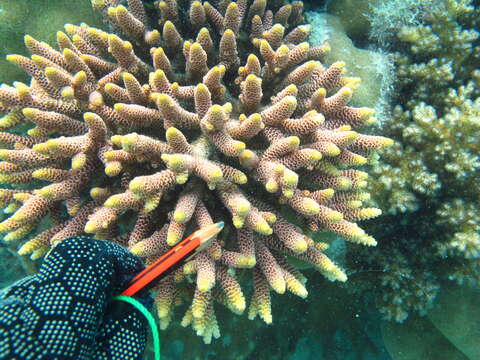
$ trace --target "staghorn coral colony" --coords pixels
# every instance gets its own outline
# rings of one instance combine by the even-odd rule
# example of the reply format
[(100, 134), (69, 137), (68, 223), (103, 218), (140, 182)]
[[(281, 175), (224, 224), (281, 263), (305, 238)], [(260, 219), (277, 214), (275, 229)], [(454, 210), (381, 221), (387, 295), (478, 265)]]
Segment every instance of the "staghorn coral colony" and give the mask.
[[(31, 75), (31, 84), (16, 83), (0, 87), (1, 126), (0, 141), (6, 147), (0, 151), (0, 181), (12, 185), (0, 192), (1, 202), (12, 215), (0, 224), (5, 241), (23, 241), (18, 253), (38, 258), (64, 238), (85, 233), (120, 243), (149, 263), (196, 228), (224, 220), (227, 228), (205, 251), (157, 285), (156, 306), (162, 329), (171, 322), (175, 307), (185, 304), (181, 325), (190, 326), (208, 343), (220, 334), (213, 306), (218, 302), (240, 315), (247, 308), (244, 293), (252, 293), (247, 316), (272, 322), (270, 293), (289, 291), (301, 297), (307, 296), (306, 279), (289, 261), (296, 257), (317, 269), (329, 280), (346, 281), (346, 273), (324, 254), (329, 244), (317, 242), (303, 234), (301, 227), (329, 230), (354, 243), (371, 246), (377, 243), (355, 223), (379, 215), (380, 210), (361, 206), (370, 197), (365, 190), (367, 174), (353, 167), (364, 164), (370, 152), (393, 142), (381, 136), (361, 135), (351, 129), (372, 122), (372, 109), (347, 106), (358, 79), (344, 76), (344, 64), (339, 61), (327, 67), (321, 63), (329, 44), (313, 47), (307, 44), (310, 28), (303, 23), (301, 2), (288, 3), (256, 0), (206, 2), (166, 0), (144, 5), (141, 1), (91, 0), (113, 29), (112, 34), (85, 24), (78, 26), (68, 24), (57, 34), (58, 50), (27, 35), (24, 42), (33, 55), (29, 58), (13, 54), (7, 58)], [(251, 273), (254, 291), (240, 287), (240, 278)], [(17, 133), (27, 126), (28, 136)]]

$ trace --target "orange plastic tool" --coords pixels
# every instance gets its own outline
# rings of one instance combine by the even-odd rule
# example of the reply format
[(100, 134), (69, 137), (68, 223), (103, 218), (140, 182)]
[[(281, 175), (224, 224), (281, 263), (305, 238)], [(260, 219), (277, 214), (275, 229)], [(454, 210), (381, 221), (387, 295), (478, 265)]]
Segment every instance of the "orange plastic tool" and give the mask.
[(213, 238), (224, 228), (224, 222), (222, 221), (198, 230), (193, 233), (179, 243), (151, 264), (145, 269), (134, 277), (130, 282), (127, 287), (120, 295), (128, 296), (132, 296), (153, 282), (167, 275), (192, 258), (202, 250), (208, 246)]

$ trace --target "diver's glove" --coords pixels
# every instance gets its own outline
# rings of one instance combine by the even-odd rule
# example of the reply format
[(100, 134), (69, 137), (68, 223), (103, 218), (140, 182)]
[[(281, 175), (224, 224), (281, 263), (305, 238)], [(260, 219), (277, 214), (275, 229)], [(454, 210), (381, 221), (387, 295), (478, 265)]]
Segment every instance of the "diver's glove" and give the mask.
[[(27, 278), (0, 292), (0, 359), (56, 359), (95, 360), (117, 359), (126, 360), (141, 359), (146, 345), (147, 321), (132, 305), (111, 300), (113, 296), (117, 295), (134, 275), (143, 269), (141, 261), (117, 244), (105, 241), (96, 240), (86, 237), (76, 237), (65, 240), (58, 244), (45, 260), (37, 274)], [(146, 306), (152, 305), (148, 294), (141, 294), (136, 298)]]

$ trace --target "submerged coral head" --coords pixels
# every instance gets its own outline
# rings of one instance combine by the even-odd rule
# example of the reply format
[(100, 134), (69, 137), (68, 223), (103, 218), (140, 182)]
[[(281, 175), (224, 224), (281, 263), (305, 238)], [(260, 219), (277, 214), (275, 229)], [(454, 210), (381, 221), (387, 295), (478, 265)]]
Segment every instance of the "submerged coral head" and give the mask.
[[(331, 280), (346, 281), (346, 274), (323, 253), (328, 245), (304, 235), (302, 228), (333, 231), (352, 242), (369, 246), (377, 243), (354, 222), (380, 215), (379, 209), (363, 208), (367, 173), (352, 168), (366, 163), (368, 152), (390, 144), (390, 139), (360, 134), (351, 129), (372, 122), (372, 109), (347, 106), (358, 79), (344, 76), (344, 63), (339, 62), (326, 66), (321, 62), (329, 47), (327, 43), (314, 48), (307, 43), (311, 28), (303, 23), (302, 1), (281, 6), (265, 0), (205, 3), (168, 0), (155, 2), (156, 11), (148, 14), (140, 0), (128, 0), (128, 8), (113, 0), (93, 0), (92, 4), (115, 30), (115, 34), (85, 25), (65, 25), (66, 33), (57, 33), (59, 51), (26, 35), (25, 42), (33, 57), (9, 56), (10, 60), (25, 70), (32, 78), (30, 85), (18, 83), (0, 88), (1, 110), (7, 114), (0, 120), (0, 127), (11, 132), (0, 132), (0, 141), (7, 146), (0, 153), (0, 180), (13, 186), (0, 192), (1, 203), (17, 210), (0, 225), (7, 241), (21, 240), (34, 233), (20, 248), (19, 253), (37, 258), (63, 239), (85, 233), (120, 243), (150, 263), (180, 241), (185, 233), (224, 220), (226, 229), (208, 248), (157, 285), (156, 305), (162, 328), (166, 328), (173, 318), (175, 307), (186, 304), (182, 325), (190, 325), (207, 342), (220, 335), (213, 306), (218, 302), (240, 315), (247, 306), (237, 275), (247, 269), (252, 272), (254, 289), (247, 316), (252, 319), (258, 315), (268, 323), (272, 322), (270, 293), (288, 291), (306, 298), (305, 278), (289, 261), (289, 257), (301, 258)], [(296, 225), (283, 218), (280, 204), (296, 214)], [(15, 135), (14, 130), (25, 123), (32, 125), (27, 135)], [(38, 232), (38, 223), (50, 224), (46, 231)]]

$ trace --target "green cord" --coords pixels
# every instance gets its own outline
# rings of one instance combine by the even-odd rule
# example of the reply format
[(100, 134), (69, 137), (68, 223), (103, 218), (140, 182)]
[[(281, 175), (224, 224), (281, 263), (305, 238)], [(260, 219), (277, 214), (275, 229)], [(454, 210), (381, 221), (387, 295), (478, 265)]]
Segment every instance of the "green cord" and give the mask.
[(154, 318), (147, 308), (139, 301), (129, 296), (120, 295), (113, 298), (113, 300), (117, 300), (126, 302), (132, 305), (144, 315), (148, 322), (152, 332), (153, 341), (154, 349), (154, 356), (155, 360), (160, 360), (160, 341), (158, 328)]

